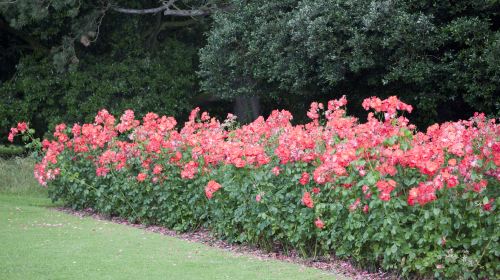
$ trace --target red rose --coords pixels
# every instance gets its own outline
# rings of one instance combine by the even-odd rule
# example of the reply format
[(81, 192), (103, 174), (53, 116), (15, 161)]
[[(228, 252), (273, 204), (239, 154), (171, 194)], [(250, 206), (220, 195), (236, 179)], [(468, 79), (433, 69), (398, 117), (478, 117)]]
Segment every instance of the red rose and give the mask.
[(317, 218), (315, 222), (315, 226), (319, 229), (323, 229), (324, 227), (324, 222), (319, 218)]
[(305, 185), (309, 182), (310, 178), (310, 176), (307, 172), (303, 172), (303, 173), (300, 179), (299, 180), (299, 181), (301, 185)]
[(309, 208), (313, 208), (314, 205), (310, 194), (309, 192), (305, 192), (303, 195), (302, 200), (301, 200), (304, 205)]

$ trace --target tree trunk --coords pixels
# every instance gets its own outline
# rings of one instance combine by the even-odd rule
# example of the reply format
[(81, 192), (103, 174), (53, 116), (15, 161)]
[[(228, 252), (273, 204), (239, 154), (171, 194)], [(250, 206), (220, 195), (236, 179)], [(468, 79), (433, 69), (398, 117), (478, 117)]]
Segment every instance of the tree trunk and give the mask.
[(247, 97), (239, 96), (235, 98), (234, 108), (234, 112), (238, 119), (242, 123), (249, 123), (256, 119), (256, 118), (260, 116), (260, 98), (256, 96)]

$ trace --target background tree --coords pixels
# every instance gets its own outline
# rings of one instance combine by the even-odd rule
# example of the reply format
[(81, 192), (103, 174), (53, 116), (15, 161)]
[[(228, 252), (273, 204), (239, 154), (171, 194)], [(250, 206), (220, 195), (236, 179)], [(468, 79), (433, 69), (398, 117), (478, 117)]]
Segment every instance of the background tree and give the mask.
[(6, 128), (20, 118), (29, 120), (37, 130), (43, 132), (60, 122), (77, 122), (88, 121), (100, 108), (106, 108), (119, 115), (124, 109), (132, 108), (140, 115), (150, 111), (181, 117), (190, 110), (198, 91), (198, 80), (195, 73), (198, 63), (197, 51), (204, 42), (203, 33), (208, 25), (206, 16), (219, 6), (213, 1), (133, 1), (129, 0), (109, 1), (48, 0), (44, 1), (18, 0), (0, 3), (0, 32), (2, 40), (0, 58), (2, 65), (0, 72), (0, 96), (2, 103), (0, 107), (0, 134), (6, 133)]
[[(78, 41), (86, 47), (96, 42), (100, 34), (102, 24), (105, 17), (118, 14), (151, 15), (156, 17), (146, 19), (146, 29), (139, 29), (134, 31), (145, 32), (149, 43), (155, 43), (153, 39), (161, 31), (170, 27), (180, 27), (192, 25), (194, 21), (174, 21), (175, 18), (200, 17), (209, 15), (216, 10), (224, 10), (228, 7), (224, 0), (179, 0), (157, 1), (150, 0), (142, 1), (120, 0), (91, 0), (87, 1), (75, 0), (45, 0), (41, 1), (23, 0), (0, 1), (1, 28), (19, 37), (28, 43), (33, 50), (45, 49), (39, 40), (51, 46), (60, 45), (59, 49), (51, 50), (58, 55), (54, 56), (56, 64), (60, 67), (63, 61), (74, 65), (78, 61), (74, 59), (74, 42)], [(110, 25), (109, 20), (106, 26)]]
[(435, 121), (469, 117), (475, 110), (497, 115), (500, 109), (499, 50), (500, 4), (492, 0), (469, 1), (434, 1), (412, 0), (403, 1), (343, 0), (313, 0), (305, 1), (291, 0), (275, 1), (255, 0), (251, 1), (234, 1), (232, 13), (215, 14), (213, 27), (201, 52), (201, 85), (203, 90), (227, 98), (238, 96), (259, 96), (266, 101), (303, 112), (310, 100), (326, 99), (346, 94), (353, 103), (352, 108), (360, 108), (359, 104), (363, 98), (373, 95), (384, 96), (397, 94), (418, 109), (414, 116), (421, 126)]
[[(312, 100), (324, 101), (345, 94), (349, 95), (352, 113), (361, 116), (359, 103), (367, 96), (377, 95), (382, 97), (396, 94), (418, 109), (411, 117), (422, 126), (438, 121), (469, 117), (475, 110), (494, 115), (500, 111), (500, 49), (499, 18), (500, 6), (497, 0), (426, 1), (422, 0), (348, 0), (283, 0), (279, 1), (205, 0), (134, 1), (130, 0), (50, 0), (38, 1), (24, 0), (0, 1), (0, 97), (3, 101), (0, 111), (0, 133), (21, 117), (29, 119), (39, 131), (45, 131), (59, 121), (73, 122), (87, 120), (98, 108), (107, 107), (117, 114), (125, 108), (134, 107), (140, 115), (150, 110), (182, 117), (201, 97), (208, 98), (223, 98), (229, 102), (236, 100), (233, 111), (237, 111), (244, 122), (277, 107), (293, 110), (298, 122), (306, 118), (302, 114)], [(215, 106), (210, 111), (226, 111), (227, 107)]]

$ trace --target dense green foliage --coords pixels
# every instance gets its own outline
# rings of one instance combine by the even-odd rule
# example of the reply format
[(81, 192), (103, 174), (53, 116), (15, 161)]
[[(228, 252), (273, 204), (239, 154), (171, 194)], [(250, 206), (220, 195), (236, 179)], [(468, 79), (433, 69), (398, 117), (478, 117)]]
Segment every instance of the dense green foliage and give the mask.
[[(6, 62), (5, 68), (0, 69), (0, 98), (2, 102), (0, 109), (0, 134), (6, 134), (9, 126), (19, 120), (27, 121), (40, 133), (44, 133), (60, 122), (79, 122), (90, 121), (97, 111), (105, 107), (116, 113), (133, 107), (139, 116), (153, 110), (182, 118), (192, 106), (192, 99), (198, 92), (198, 81), (195, 71), (197, 67), (197, 50), (203, 41), (204, 19), (177, 20), (160, 14), (140, 16), (130, 16), (111, 11), (110, 6), (101, 1), (75, 1), (71, 0), (35, 1), (20, 1), (9, 5), (0, 4), (0, 29), (8, 44), (2, 46), (1, 60)], [(158, 5), (157, 1), (138, 3), (134, 1), (119, 1), (112, 4), (135, 8), (145, 8)]]
[[(275, 107), (291, 109), (299, 122), (304, 120), (305, 106), (312, 100), (326, 100), (347, 93), (353, 101), (351, 109), (355, 115), (362, 115), (356, 103), (371, 95), (385, 96), (396, 94), (419, 109), (412, 118), (423, 128), (432, 122), (469, 117), (476, 110), (495, 116), (500, 111), (500, 49), (499, 18), (500, 6), (496, 0), (426, 1), (421, 0), (393, 1), (358, 0), (354, 1), (298, 0), (274, 1), (227, 1), (177, 0), (176, 5), (182, 9), (194, 9), (209, 4), (231, 7), (216, 14), (214, 23), (208, 34), (208, 43), (204, 45), (203, 35), (209, 25), (205, 18), (187, 19), (160, 15), (127, 15), (112, 10), (116, 6), (139, 9), (154, 8), (161, 4), (156, 1), (89, 1), (61, 0), (39, 1), (20, 0), (0, 6), (0, 29), (2, 33), (0, 78), (2, 97), (8, 95), (11, 108), (0, 108), (0, 120), (2, 127), (16, 119), (11, 111), (32, 112), (29, 120), (37, 124), (38, 131), (47, 131), (47, 125), (60, 121), (59, 113), (41, 112), (40, 106), (53, 108), (70, 87), (37, 85), (38, 78), (50, 76), (49, 84), (56, 85), (55, 79), (72, 85), (70, 91), (79, 90), (71, 84), (91, 84), (90, 90), (98, 88), (99, 93), (90, 94), (100, 103), (109, 108), (125, 108), (131, 99), (148, 99), (142, 94), (152, 88), (154, 99), (178, 100), (182, 104), (189, 103), (192, 95), (198, 93), (198, 80), (195, 74), (198, 62), (197, 50), (201, 47), (199, 76), (204, 97), (216, 96), (231, 100), (239, 96), (259, 95), (264, 113)], [(127, 93), (119, 92), (121, 86), (105, 87), (104, 82), (95, 78), (113, 76), (116, 71), (135, 80), (142, 78), (141, 85), (136, 84)], [(94, 109), (87, 104), (81, 112), (72, 105), (81, 100), (61, 103), (71, 112), (65, 121), (84, 121)], [(145, 111), (181, 113), (184, 108), (165, 108), (169, 101), (162, 101)], [(121, 70), (143, 68), (147, 59), (159, 64), (148, 68), (144, 73)], [(118, 105), (110, 104), (110, 100), (121, 99), (116, 95), (128, 95)], [(170, 43), (182, 50), (171, 55)], [(30, 110), (17, 106), (20, 101), (26, 103)], [(110, 84), (119, 84), (120, 78), (112, 78)], [(162, 87), (175, 83), (164, 93)], [(47, 98), (49, 88), (53, 97)]]
[(469, 117), (474, 110), (496, 115), (500, 109), (500, 20), (499, 16), (500, 6), (497, 1), (486, 0), (438, 1), (411, 0), (405, 1), (379, 1), (365, 0), (347, 1), (315, 0), (305, 1), (293, 0), (277, 1), (258, 0), (254, 1), (233, 1), (235, 8), (231, 13), (220, 13), (215, 16), (215, 23), (209, 34), (207, 45), (201, 51), (202, 90), (226, 97), (231, 97), (243, 94), (276, 98), (275, 102), (303, 111), (309, 102), (303, 101), (347, 94), (353, 102), (372, 95), (383, 96), (397, 94), (404, 100), (417, 107), (416, 116), (420, 124), (428, 124), (438, 119), (443, 120)]
[(193, 71), (195, 53), (194, 49), (180, 42), (172, 40), (164, 43), (163, 48), (158, 53), (156, 57), (137, 57), (129, 56), (119, 60), (113, 58), (99, 57), (87, 57), (80, 63), (78, 71), (67, 72), (56, 74), (52, 64), (46, 60), (38, 61), (32, 57), (26, 57), (20, 63), (15, 77), (0, 88), (0, 94), (3, 104), (0, 108), (0, 126), (4, 128), (19, 120), (27, 120), (31, 122), (33, 127), (43, 132), (47, 127), (53, 128), (59, 122), (77, 122), (90, 121), (97, 111), (105, 107), (116, 113), (132, 108), (140, 114), (144, 114), (152, 110), (156, 110), (164, 113), (178, 116), (186, 112), (190, 106), (188, 101), (196, 90), (196, 78)]

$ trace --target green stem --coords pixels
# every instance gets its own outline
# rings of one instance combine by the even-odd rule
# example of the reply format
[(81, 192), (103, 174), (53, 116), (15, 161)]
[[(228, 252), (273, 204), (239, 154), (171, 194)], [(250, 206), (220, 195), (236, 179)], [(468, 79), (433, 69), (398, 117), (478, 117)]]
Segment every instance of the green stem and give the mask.
[(477, 263), (474, 267), (471, 272), (473, 272), (479, 267), (479, 263), (480, 264), (483, 257), (493, 238), (490, 238), (490, 239), (486, 245), (483, 249), (483, 250), (479, 259), (477, 262)]

